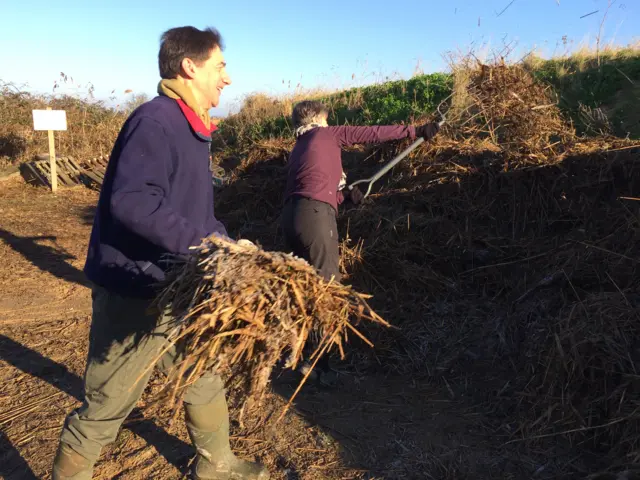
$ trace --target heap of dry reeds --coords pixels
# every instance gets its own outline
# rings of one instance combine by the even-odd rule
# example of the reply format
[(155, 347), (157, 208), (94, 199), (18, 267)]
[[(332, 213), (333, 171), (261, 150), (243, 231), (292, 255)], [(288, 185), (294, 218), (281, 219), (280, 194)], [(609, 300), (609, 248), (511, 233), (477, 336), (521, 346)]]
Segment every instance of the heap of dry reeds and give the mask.
[(177, 324), (169, 339), (181, 349), (183, 360), (169, 377), (165, 391), (172, 405), (180, 397), (186, 387), (210, 369), (220, 373), (248, 396), (260, 396), (264, 391), (274, 367), (287, 357), (286, 367), (295, 369), (303, 357), (303, 351), (312, 339), (313, 352), (309, 359), (314, 365), (321, 356), (334, 348), (343, 356), (350, 332), (370, 343), (355, 327), (362, 319), (386, 326), (389, 325), (367, 305), (367, 297), (340, 283), (326, 281), (307, 263), (293, 256), (279, 252), (271, 252), (213, 236), (204, 240), (191, 257), (177, 260), (167, 280), (168, 284), (159, 298), (159, 303), (170, 308)]
[[(613, 137), (577, 138), (570, 123), (563, 119), (548, 88), (535, 81), (523, 67), (500, 64), (471, 66), (440, 135), (399, 164), (359, 207), (344, 205), (339, 218), (340, 235), (354, 241), (343, 245), (342, 260), (347, 278), (362, 291), (373, 292), (372, 305), (401, 330), (374, 339), (384, 368), (405, 376), (424, 375), (425, 367), (434, 372), (456, 370), (461, 385), (471, 381), (472, 394), (488, 398), (488, 410), (505, 410), (506, 442), (524, 442), (532, 448), (552, 451), (556, 441), (568, 440), (588, 458), (595, 448), (605, 463), (640, 459), (640, 403), (637, 399), (640, 324), (637, 279), (640, 272), (638, 233), (640, 187), (637, 142)], [(277, 248), (281, 237), (276, 227), (285, 175), (285, 157), (264, 160), (257, 155), (235, 171), (233, 184), (218, 193), (216, 209), (231, 229)], [(351, 180), (367, 177), (407, 144), (408, 140), (367, 153), (344, 155), (344, 164)], [(481, 394), (486, 384), (504, 386), (503, 395)], [(457, 360), (469, 349), (477, 360)], [(441, 312), (457, 310), (461, 317), (451, 319)], [(451, 374), (444, 380), (456, 383)], [(429, 317), (439, 307), (437, 318)]]
[(456, 120), (450, 132), (453, 139), (459, 142), (485, 142), (485, 147), (504, 154), (511, 160), (541, 163), (551, 157), (556, 157), (575, 141), (575, 131), (562, 116), (551, 88), (535, 80), (529, 72), (519, 65), (508, 65), (501, 62), (493, 65), (478, 64), (476, 68), (459, 69), (457, 73), (465, 80), (456, 83), (453, 114)]

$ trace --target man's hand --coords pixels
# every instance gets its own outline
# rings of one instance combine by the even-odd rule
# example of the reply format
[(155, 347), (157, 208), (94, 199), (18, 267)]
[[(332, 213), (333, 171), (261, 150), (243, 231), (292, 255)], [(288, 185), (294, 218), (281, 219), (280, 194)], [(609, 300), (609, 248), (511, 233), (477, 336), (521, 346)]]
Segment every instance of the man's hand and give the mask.
[(246, 239), (241, 239), (236, 242), (239, 246), (248, 247), (255, 249), (259, 248), (252, 242)]
[(349, 197), (351, 201), (354, 205), (357, 205), (361, 203), (364, 198), (364, 194), (361, 191), (357, 186), (355, 186), (350, 190), (349, 191)]
[(431, 140), (438, 132), (440, 128), (437, 123), (427, 123), (427, 124), (420, 126), (415, 127), (416, 137), (422, 137), (426, 141)]

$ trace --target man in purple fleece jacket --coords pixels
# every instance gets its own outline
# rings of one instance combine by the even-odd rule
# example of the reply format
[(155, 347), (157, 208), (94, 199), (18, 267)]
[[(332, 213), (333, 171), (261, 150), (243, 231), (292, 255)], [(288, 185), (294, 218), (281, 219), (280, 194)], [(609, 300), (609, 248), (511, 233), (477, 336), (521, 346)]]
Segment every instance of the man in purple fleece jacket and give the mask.
[[(339, 260), (339, 241), (336, 218), (338, 207), (347, 198), (357, 205), (364, 196), (355, 186), (352, 191), (344, 190), (346, 178), (342, 169), (341, 152), (342, 147), (358, 144), (373, 144), (405, 138), (415, 139), (418, 135), (428, 141), (435, 136), (439, 129), (437, 123), (429, 123), (419, 127), (394, 125), (388, 126), (327, 126), (328, 111), (319, 101), (302, 101), (294, 107), (292, 117), (297, 141), (289, 157), (282, 223), (285, 240), (289, 249), (297, 256), (303, 258), (313, 265), (326, 280), (340, 281)], [(328, 367), (326, 361), (319, 365), (320, 377), (328, 377)]]
[[(213, 127), (208, 110), (218, 105), (221, 90), (231, 83), (226, 71), (220, 34), (214, 29), (199, 30), (192, 27), (179, 27), (163, 33), (158, 60), (161, 80), (158, 86), (159, 96), (137, 108), (126, 121), (114, 145), (102, 188), (89, 244), (85, 273), (94, 285), (92, 293), (93, 307), (87, 363), (84, 382), (85, 394), (83, 404), (68, 415), (63, 428), (52, 472), (52, 480), (89, 480), (102, 448), (116, 439), (119, 429), (142, 395), (155, 365), (166, 372), (181, 360), (180, 352), (166, 340), (176, 320), (152, 305), (158, 282), (163, 280), (167, 266), (163, 258), (168, 254), (189, 255), (189, 247), (199, 245), (204, 237), (214, 234), (227, 236), (225, 227), (215, 218), (212, 177), (209, 164), (209, 151)], [(188, 432), (197, 452), (192, 478), (214, 480), (265, 480), (270, 475), (263, 466), (239, 459), (232, 452), (229, 441), (229, 419), (223, 383), (218, 375), (209, 372), (190, 385), (184, 396), (185, 416)]]

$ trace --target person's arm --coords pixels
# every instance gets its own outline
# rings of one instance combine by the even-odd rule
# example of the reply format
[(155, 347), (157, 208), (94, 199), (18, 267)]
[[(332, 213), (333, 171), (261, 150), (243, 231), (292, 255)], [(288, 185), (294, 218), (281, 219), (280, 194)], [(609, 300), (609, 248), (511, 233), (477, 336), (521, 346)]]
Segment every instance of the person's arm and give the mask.
[(336, 139), (340, 147), (349, 146), (357, 144), (363, 144), (382, 143), (387, 141), (408, 138), (415, 139), (415, 126), (390, 125), (388, 126), (330, 126), (325, 128), (330, 130)]
[(206, 235), (207, 237), (214, 234), (219, 237), (225, 238), (233, 241), (229, 235), (224, 225), (221, 221), (216, 218), (213, 219), (213, 224), (209, 231), (208, 231)]
[(171, 146), (167, 143), (167, 134), (158, 122), (148, 117), (142, 117), (130, 123), (114, 175), (110, 206), (113, 217), (133, 232), (171, 253), (188, 254), (190, 246), (196, 246), (201, 243), (201, 239), (214, 232), (207, 232), (192, 223), (174, 210), (166, 198), (170, 187), (169, 180), (172, 171)]

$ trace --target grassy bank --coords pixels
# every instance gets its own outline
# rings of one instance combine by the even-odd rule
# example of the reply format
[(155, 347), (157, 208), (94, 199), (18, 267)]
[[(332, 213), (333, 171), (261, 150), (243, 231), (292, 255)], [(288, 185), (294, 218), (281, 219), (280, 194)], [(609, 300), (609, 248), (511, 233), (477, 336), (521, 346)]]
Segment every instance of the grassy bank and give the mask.
[(568, 57), (545, 60), (532, 55), (524, 61), (536, 78), (553, 86), (558, 96), (561, 109), (573, 120), (579, 130), (588, 134), (607, 132), (623, 137), (629, 135), (634, 138), (640, 138), (640, 112), (637, 107), (640, 100), (640, 49), (636, 46), (625, 48), (605, 50), (599, 54), (587, 50), (577, 52)]

